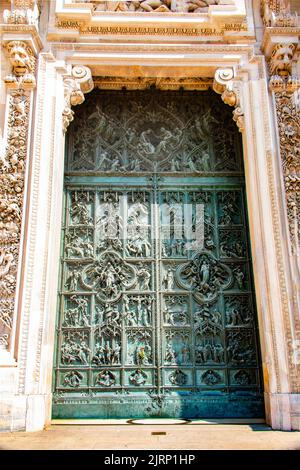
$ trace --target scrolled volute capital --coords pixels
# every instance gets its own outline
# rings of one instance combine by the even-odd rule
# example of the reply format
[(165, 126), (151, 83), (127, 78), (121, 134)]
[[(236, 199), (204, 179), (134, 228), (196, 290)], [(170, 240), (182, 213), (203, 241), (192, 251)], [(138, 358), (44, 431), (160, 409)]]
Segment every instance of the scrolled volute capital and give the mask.
[(88, 67), (84, 66), (76, 66), (72, 68), (70, 75), (66, 75), (63, 80), (64, 84), (64, 94), (65, 104), (62, 115), (63, 117), (63, 130), (65, 133), (70, 123), (74, 118), (74, 112), (70, 107), (78, 105), (84, 102), (84, 94), (90, 92), (94, 87), (91, 71)]
[(234, 78), (234, 72), (233, 68), (220, 68), (216, 70), (214, 78), (213, 87), (214, 91), (219, 94), (221, 94), (229, 87), (232, 82)]
[(235, 75), (233, 68), (221, 68), (216, 70), (213, 84), (213, 88), (216, 93), (221, 94), (221, 97), (224, 103), (228, 105), (237, 108), (233, 112), (233, 118), (237, 125), (240, 131), (244, 131), (244, 114), (241, 107), (239, 97), (236, 89), (236, 85), (234, 81)]
[(91, 70), (88, 67), (80, 65), (79, 65), (72, 67), (72, 76), (80, 86), (81, 90), (84, 94), (92, 91), (94, 87), (94, 82), (93, 82)]

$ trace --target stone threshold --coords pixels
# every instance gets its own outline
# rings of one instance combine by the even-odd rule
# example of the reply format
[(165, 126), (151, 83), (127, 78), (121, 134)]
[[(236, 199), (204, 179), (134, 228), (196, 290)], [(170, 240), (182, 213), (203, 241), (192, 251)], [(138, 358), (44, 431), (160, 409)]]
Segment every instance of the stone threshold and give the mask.
[(252, 424), (266, 424), (265, 420), (257, 418), (249, 419), (206, 419), (193, 420), (177, 419), (161, 419), (156, 419), (84, 419), (55, 419), (51, 420), (51, 426), (70, 425), (184, 425), (211, 425), (234, 424), (239, 424), (243, 425)]

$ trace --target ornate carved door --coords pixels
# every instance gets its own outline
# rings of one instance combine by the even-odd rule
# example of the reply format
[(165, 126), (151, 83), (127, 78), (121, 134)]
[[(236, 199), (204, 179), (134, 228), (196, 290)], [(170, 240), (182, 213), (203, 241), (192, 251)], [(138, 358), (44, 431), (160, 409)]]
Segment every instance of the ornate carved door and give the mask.
[(61, 260), (61, 278), (55, 361), (53, 416), (63, 418), (115, 418), (180, 417), (191, 418), (262, 417), (263, 411), (255, 304), (252, 280), (240, 138), (229, 110), (214, 93), (206, 92), (165, 92), (150, 90), (141, 92), (93, 92), (77, 112), (68, 136), (65, 184), (65, 208)]

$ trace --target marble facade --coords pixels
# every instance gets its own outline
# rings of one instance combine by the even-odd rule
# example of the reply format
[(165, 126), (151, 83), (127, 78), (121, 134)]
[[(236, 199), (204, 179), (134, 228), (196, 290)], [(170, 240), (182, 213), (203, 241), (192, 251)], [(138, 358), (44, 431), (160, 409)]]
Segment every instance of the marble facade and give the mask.
[(0, 151), (0, 429), (37, 431), (51, 422), (51, 390), (63, 185), (65, 133), (74, 116), (74, 106), (79, 106), (94, 86), (103, 89), (145, 89), (152, 85), (162, 89), (206, 90), (211, 86), (224, 102), (232, 106), (233, 118), (242, 134), (249, 219), (264, 379), (266, 419), (273, 429), (300, 430), (300, 274), (299, 270), (300, 154), (300, 73), (299, 50), (300, 22), (296, 12), (283, 0), (160, 1), (121, 2), (62, 0), (16, 0), (2, 2), (0, 9), (1, 20)]

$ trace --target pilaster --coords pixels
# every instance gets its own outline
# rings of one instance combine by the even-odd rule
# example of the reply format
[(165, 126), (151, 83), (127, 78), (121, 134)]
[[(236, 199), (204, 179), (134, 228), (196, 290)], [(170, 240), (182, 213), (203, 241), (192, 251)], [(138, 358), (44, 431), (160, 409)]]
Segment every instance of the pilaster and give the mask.
[[(21, 275), (24, 252), (24, 239), (25, 235), (24, 224), (26, 217), (26, 196), (28, 189), (28, 178), (31, 156), (31, 137), (32, 115), (34, 103), (34, 91), (36, 84), (35, 76), (37, 55), (41, 45), (38, 35), (37, 26), (37, 17), (33, 20), (31, 7), (34, 2), (23, 2), (16, 0), (14, 9), (4, 11), (4, 24), (0, 25), (1, 40), (10, 71), (4, 78), (4, 85), (6, 89), (6, 105), (3, 141), (4, 150), (1, 155), (0, 166), (1, 187), (0, 192), (0, 323), (0, 374), (2, 386), (1, 391), (1, 427), (11, 429), (11, 425), (24, 427), (24, 417), (20, 411), (21, 401), (15, 400), (16, 384), (18, 372), (18, 359), (15, 347), (15, 340), (19, 318), (19, 305), (18, 300), (22, 281)], [(20, 399), (24, 403), (24, 396)]]
[(300, 22), (296, 14), (290, 11), (289, 2), (281, 0), (262, 0), (262, 14), (265, 27), (262, 48), (265, 55), (269, 74), (268, 83), (270, 101), (274, 114), (276, 147), (270, 154), (270, 163), (273, 159), (273, 167), (277, 169), (277, 179), (274, 194), (276, 205), (273, 210), (273, 221), (276, 217), (276, 208), (279, 207), (278, 221), (274, 229), (276, 239), (278, 266), (282, 306), (282, 321), (281, 330), (286, 346), (286, 352), (285, 385), (278, 388), (278, 395), (271, 390), (269, 398), (271, 408), (270, 421), (274, 428), (285, 429), (299, 429), (300, 425), (300, 319), (299, 315), (300, 307), (300, 266), (299, 259), (300, 249), (299, 238), (300, 230), (299, 226), (300, 212), (300, 155), (299, 151), (300, 135), (300, 117), (297, 102), (300, 87), (299, 66), (299, 50)]

